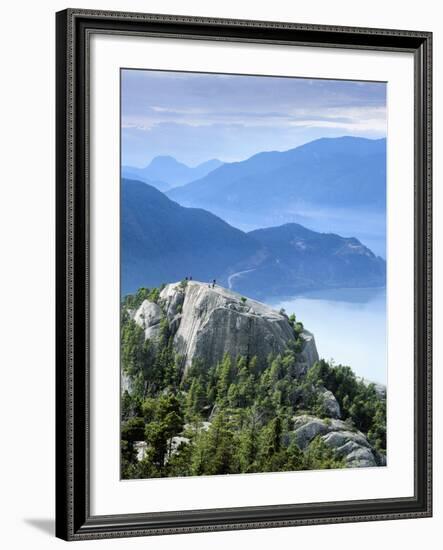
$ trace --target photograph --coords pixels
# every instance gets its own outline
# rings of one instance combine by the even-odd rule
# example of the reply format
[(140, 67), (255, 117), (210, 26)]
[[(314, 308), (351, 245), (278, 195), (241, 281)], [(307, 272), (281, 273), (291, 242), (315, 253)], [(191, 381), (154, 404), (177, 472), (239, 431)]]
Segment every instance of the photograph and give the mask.
[(246, 74), (234, 74), (144, 69), (120, 68), (120, 480), (387, 467), (389, 460), (387, 441), (387, 259), (387, 82)]
[(264, 18), (209, 17), (196, 12), (189, 15), (67, 8), (56, 12), (55, 191), (56, 260), (55, 371), (56, 419), (56, 537), (65, 540), (84, 540), (216, 532), (296, 527), (358, 523), (363, 527), (393, 520), (431, 518), (433, 511), (432, 379), (433, 329), (432, 280), (432, 30), (419, 30), (421, 19), (404, 18), (404, 29), (396, 25), (398, 9), (383, 29), (369, 21), (318, 21), (315, 7), (310, 21), (296, 21), (291, 11)]

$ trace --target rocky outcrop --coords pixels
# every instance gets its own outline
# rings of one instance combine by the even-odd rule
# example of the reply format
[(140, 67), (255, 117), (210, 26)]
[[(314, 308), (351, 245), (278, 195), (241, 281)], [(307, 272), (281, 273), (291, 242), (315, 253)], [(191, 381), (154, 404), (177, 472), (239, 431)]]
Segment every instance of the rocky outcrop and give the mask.
[[(208, 369), (221, 361), (226, 353), (232, 357), (257, 357), (259, 368), (270, 367), (267, 373), (254, 372), (254, 380), (271, 395), (279, 397), (274, 388), (268, 388), (268, 374), (277, 375), (276, 389), (286, 393), (285, 407), (291, 407), (292, 422), (286, 423), (281, 444), (288, 448), (293, 442), (304, 452), (309, 463), (309, 450), (318, 451), (313, 442), (319, 440), (333, 451), (346, 468), (386, 466), (385, 454), (372, 447), (367, 436), (355, 428), (351, 419), (341, 420), (342, 412), (337, 398), (313, 372), (314, 377), (305, 376), (318, 357), (314, 336), (304, 329), (300, 332), (301, 324), (294, 326), (283, 310), (279, 312), (262, 303), (245, 297), (217, 285), (192, 281), (166, 285), (154, 302), (146, 300), (135, 310), (128, 311), (130, 317), (143, 331), (145, 339), (151, 340), (155, 346), (147, 346), (147, 361), (156, 360), (156, 352), (168, 351), (167, 359), (176, 365), (177, 357), (182, 358), (183, 376), (196, 359), (201, 361), (203, 367)], [(210, 392), (206, 389), (205, 395), (215, 394), (200, 404), (198, 416), (192, 415), (181, 431), (169, 439), (166, 461), (193, 441), (195, 437), (211, 429), (211, 425), (225, 406), (218, 393), (219, 385), (211, 380)], [(261, 397), (253, 402), (259, 413), (254, 415), (254, 426), (264, 427), (275, 414), (275, 409), (266, 404), (262, 406)], [(121, 388), (130, 394), (141, 385), (129, 374), (122, 371)], [(134, 447), (139, 462), (146, 457), (146, 443), (137, 440)], [(386, 387), (377, 385), (374, 393), (369, 392), (370, 399), (386, 399)], [(280, 362), (276, 361), (269, 365), (269, 355), (288, 353), (288, 344), (294, 355), (295, 361), (289, 354)], [(182, 378), (181, 391), (191, 387), (190, 379)], [(175, 354), (170, 354), (172, 341)], [(160, 334), (169, 338), (158, 340)], [(135, 331), (141, 338), (141, 331)], [(281, 370), (287, 366), (287, 373)], [(169, 392), (169, 387), (161, 391)]]
[(185, 358), (185, 368), (189, 366), (195, 358), (203, 359), (209, 366), (221, 361), (226, 352), (233, 357), (241, 355), (248, 357), (257, 356), (259, 362), (264, 361), (269, 354), (282, 352), (288, 341), (295, 337), (290, 325), (284, 316), (257, 302), (247, 300), (243, 304), (240, 296), (221, 287), (210, 287), (206, 284), (190, 283), (186, 289), (181, 318), (174, 340), (176, 351)]
[[(269, 354), (283, 353), (289, 341), (296, 339), (294, 331), (286, 315), (256, 301), (247, 299), (232, 291), (219, 286), (200, 282), (190, 281), (185, 284), (177, 283), (168, 285), (161, 291), (158, 305), (145, 300), (134, 315), (134, 320), (144, 329), (146, 338), (155, 338), (158, 333), (161, 319), (166, 317), (173, 337), (175, 351), (182, 357), (185, 372), (196, 358), (208, 365), (213, 365), (222, 360), (226, 353), (234, 358), (238, 356), (257, 357), (259, 363), (264, 365)], [(305, 372), (318, 359), (318, 355), (313, 334), (303, 331), (300, 335), (304, 343), (299, 359), (301, 372)]]
[(302, 359), (306, 365), (306, 370), (314, 364), (318, 359), (318, 354), (317, 347), (315, 343), (314, 335), (310, 332), (304, 328), (300, 335), (301, 338), (304, 342), (302, 355)]
[(184, 285), (180, 283), (166, 285), (164, 289), (161, 291), (160, 298), (162, 306), (167, 318), (170, 323), (178, 316), (181, 315), (186, 292), (188, 285), (197, 284), (189, 282)]
[(178, 452), (181, 446), (184, 446), (189, 444), (190, 443), (190, 439), (186, 437), (180, 436), (175, 436), (170, 439), (169, 439), (167, 443), (168, 449), (167, 454), (165, 458), (165, 462), (169, 462), (168, 461), (172, 456)]
[(386, 386), (380, 383), (376, 382), (374, 382), (365, 378), (361, 378), (361, 380), (367, 387), (369, 386), (373, 386), (375, 390), (377, 397), (381, 399), (385, 399), (386, 397)]
[(294, 430), (293, 435), (296, 443), (300, 449), (307, 450), (312, 442), (318, 435), (326, 445), (334, 450), (337, 456), (343, 460), (346, 467), (372, 467), (384, 464), (383, 458), (379, 456), (369, 443), (366, 437), (359, 431), (350, 427), (347, 423), (336, 419), (322, 419), (308, 415), (294, 416)]
[(341, 412), (339, 404), (336, 398), (333, 393), (325, 388), (320, 388), (319, 392), (319, 396), (322, 402), (322, 405), (324, 410), (324, 414), (329, 417), (337, 419), (341, 417)]
[(146, 300), (145, 299), (134, 315), (134, 320), (138, 325), (142, 327), (145, 332), (145, 339), (154, 339), (160, 334), (160, 322), (163, 317), (163, 313), (159, 305), (153, 302)]
[(121, 373), (121, 392), (123, 395), (126, 391), (127, 392), (131, 394), (133, 390), (133, 380), (131, 376), (126, 373), (125, 373), (122, 368)]
[(146, 441), (134, 441), (134, 449), (136, 453), (137, 459), (138, 461), (142, 461), (145, 458), (147, 450), (147, 445)]

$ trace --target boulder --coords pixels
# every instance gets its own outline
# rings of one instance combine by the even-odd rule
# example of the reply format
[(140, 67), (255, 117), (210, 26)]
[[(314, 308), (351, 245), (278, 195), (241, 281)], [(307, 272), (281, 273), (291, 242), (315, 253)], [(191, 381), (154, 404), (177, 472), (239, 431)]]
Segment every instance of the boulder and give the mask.
[(148, 300), (144, 300), (135, 313), (133, 319), (145, 332), (145, 338), (148, 339), (155, 338), (158, 334), (160, 330), (159, 324), (163, 316), (162, 308), (157, 304)]
[(321, 437), (322, 441), (329, 447), (335, 450), (337, 456), (343, 459), (346, 467), (371, 467), (379, 465), (383, 465), (376, 452), (371, 446), (364, 434), (357, 430), (351, 430), (348, 424), (340, 420), (336, 420), (322, 419), (308, 415), (301, 415), (294, 418), (294, 439), (297, 445), (304, 451), (308, 449), (310, 444), (317, 436)]
[(189, 444), (190, 440), (189, 438), (182, 436), (175, 436), (170, 439), (167, 441), (168, 449), (165, 459), (166, 464), (170, 458), (179, 451), (180, 447)]
[(133, 389), (133, 378), (122, 370), (121, 375), (121, 391), (122, 395), (126, 390), (130, 395), (132, 393)]
[(145, 339), (155, 340), (160, 335), (161, 329), (160, 324), (155, 324), (157, 325), (150, 326), (145, 329)]
[(324, 437), (324, 441), (331, 447), (340, 448), (344, 447), (347, 443), (352, 442), (359, 446), (370, 448), (370, 444), (365, 437), (361, 432), (352, 432), (347, 429), (344, 429), (340, 431), (334, 431), (330, 432)]
[(188, 423), (184, 425), (183, 430), (183, 432), (190, 431), (196, 431), (198, 432), (205, 431), (205, 432), (209, 430), (211, 426), (211, 422), (207, 421), (203, 421), (196, 424)]
[(137, 459), (138, 461), (142, 461), (145, 458), (147, 449), (147, 443), (144, 441), (134, 441), (134, 450), (136, 451)]
[(295, 417), (294, 426), (294, 436), (296, 444), (300, 449), (305, 450), (311, 442), (316, 436), (326, 434), (328, 431), (328, 426), (320, 419), (306, 415)]
[(164, 309), (167, 318), (170, 323), (176, 315), (180, 313), (184, 302), (186, 286), (180, 283), (176, 283), (167, 285), (160, 293), (160, 302)]
[(320, 394), (325, 414), (329, 417), (337, 419), (341, 417), (341, 412), (339, 404), (333, 393), (325, 388), (320, 389)]
[(159, 305), (153, 302), (146, 300), (145, 299), (135, 313), (134, 317), (134, 321), (140, 326), (145, 329), (146, 327), (157, 324), (159, 323), (163, 316), (162, 310)]

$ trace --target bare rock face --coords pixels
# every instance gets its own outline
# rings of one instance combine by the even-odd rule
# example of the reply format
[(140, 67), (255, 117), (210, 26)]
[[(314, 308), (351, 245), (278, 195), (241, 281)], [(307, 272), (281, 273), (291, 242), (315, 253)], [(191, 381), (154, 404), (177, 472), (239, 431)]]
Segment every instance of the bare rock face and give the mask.
[(379, 465), (383, 465), (381, 457), (373, 450), (366, 437), (360, 431), (351, 429), (345, 422), (336, 419), (326, 420), (308, 415), (302, 415), (294, 418), (294, 436), (296, 444), (303, 450), (307, 450), (311, 442), (319, 435), (326, 445), (334, 449), (338, 457), (343, 459), (346, 467), (373, 467)]
[(132, 377), (127, 374), (122, 370), (121, 373), (121, 389), (122, 395), (125, 391), (131, 394), (133, 390), (133, 381)]
[(143, 302), (134, 315), (134, 320), (145, 332), (145, 339), (151, 338), (150, 339), (157, 337), (160, 331), (160, 322), (163, 316), (162, 310), (158, 304), (145, 300)]
[(303, 342), (303, 348), (300, 360), (298, 367), (298, 371), (300, 375), (305, 374), (310, 367), (319, 359), (318, 353), (315, 342), (314, 335), (305, 329), (301, 332), (300, 336)]
[(180, 314), (182, 309), (185, 296), (186, 289), (189, 283), (185, 287), (179, 283), (174, 284), (170, 284), (165, 287), (160, 294), (160, 298), (163, 309), (169, 322), (171, 322), (176, 316)]
[(341, 417), (341, 412), (339, 404), (333, 393), (325, 388), (322, 389), (320, 394), (325, 414), (329, 417), (337, 419)]
[[(288, 342), (295, 339), (294, 332), (286, 316), (257, 301), (242, 298), (239, 294), (216, 285), (191, 281), (184, 286), (179, 283), (167, 285), (161, 292), (158, 307), (167, 318), (174, 337), (174, 345), (176, 352), (184, 358), (185, 372), (196, 358), (200, 359), (210, 366), (222, 360), (226, 352), (234, 358), (240, 355), (248, 357), (257, 356), (259, 364), (265, 362), (268, 355), (282, 353)], [(314, 337), (309, 331), (304, 331), (301, 336), (305, 343), (301, 356), (301, 361), (305, 366), (304, 370), (310, 367), (318, 358)], [(158, 310), (148, 310), (142, 303), (144, 319), (150, 316), (154, 325), (158, 324)], [(146, 335), (151, 327), (144, 325)], [(140, 318), (138, 310), (135, 315), (136, 320)]]

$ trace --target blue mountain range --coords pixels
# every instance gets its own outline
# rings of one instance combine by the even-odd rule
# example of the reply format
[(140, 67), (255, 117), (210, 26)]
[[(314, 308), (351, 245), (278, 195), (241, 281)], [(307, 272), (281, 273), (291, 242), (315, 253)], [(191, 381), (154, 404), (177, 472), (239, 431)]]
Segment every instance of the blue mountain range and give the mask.
[(121, 236), (121, 287), (122, 295), (132, 292), (143, 286), (150, 287), (192, 276), (194, 280), (209, 281), (215, 279), (221, 284), (251, 297), (262, 298), (274, 295), (289, 295), (308, 290), (327, 288), (383, 286), (385, 282), (385, 262), (355, 238), (345, 238), (335, 234), (323, 234), (294, 223), (250, 232), (245, 232), (233, 227), (219, 217), (204, 209), (183, 207), (152, 186), (144, 182), (122, 179)]
[(140, 168), (128, 166), (122, 166), (122, 177), (142, 181), (151, 185), (162, 191), (176, 187), (201, 178), (222, 165), (223, 163), (217, 159), (212, 159), (202, 163), (194, 167), (190, 167), (170, 156), (156, 156), (145, 168)]
[(259, 153), (244, 161), (224, 164), (201, 178), (178, 188), (167, 191), (168, 196), (182, 205), (203, 208), (221, 217), (232, 225), (245, 231), (296, 222), (321, 232), (330, 232), (357, 237), (384, 258), (386, 251), (386, 139), (375, 140), (353, 137), (319, 139), (296, 148), (281, 152), (276, 151)]
[(322, 138), (290, 150), (282, 152), (277, 151), (260, 153), (240, 162), (226, 163), (199, 179), (167, 192), (170, 198), (186, 206), (196, 206), (208, 209), (216, 213), (220, 210), (235, 210), (240, 212), (256, 210), (287, 209), (288, 205), (307, 204), (330, 207), (361, 207), (385, 210), (386, 204), (386, 139), (373, 140), (353, 137), (341, 138)]

